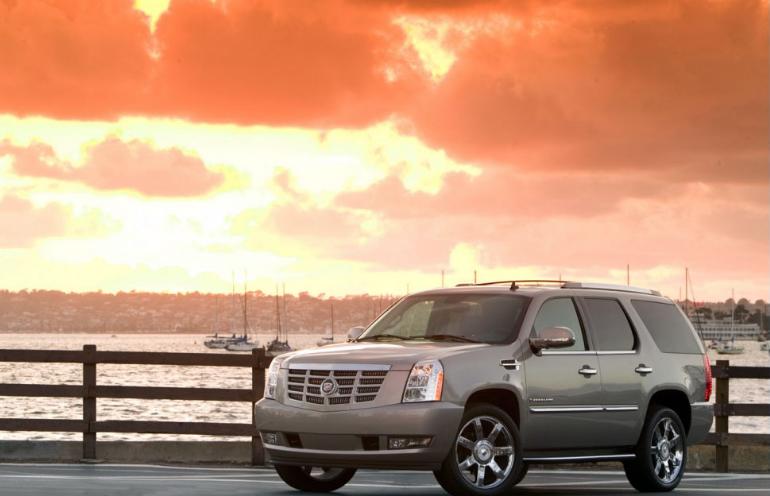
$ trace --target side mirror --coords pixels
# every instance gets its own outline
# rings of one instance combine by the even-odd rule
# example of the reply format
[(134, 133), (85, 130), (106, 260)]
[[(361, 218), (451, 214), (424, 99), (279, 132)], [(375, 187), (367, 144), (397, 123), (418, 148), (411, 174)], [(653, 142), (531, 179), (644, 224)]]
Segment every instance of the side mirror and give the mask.
[(357, 326), (350, 328), (347, 334), (347, 338), (348, 342), (354, 341), (360, 337), (362, 335), (366, 328), (362, 326)]
[(575, 334), (570, 328), (558, 326), (559, 327), (551, 327), (543, 329), (538, 335), (529, 339), (530, 346), (534, 353), (539, 354), (541, 350), (549, 348), (560, 348), (569, 347), (575, 344)]

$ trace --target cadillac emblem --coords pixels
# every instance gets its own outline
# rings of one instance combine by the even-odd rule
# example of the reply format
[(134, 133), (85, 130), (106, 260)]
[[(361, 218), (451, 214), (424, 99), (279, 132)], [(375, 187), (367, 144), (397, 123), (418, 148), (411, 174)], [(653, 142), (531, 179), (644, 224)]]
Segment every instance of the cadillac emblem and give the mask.
[(338, 388), (338, 385), (335, 379), (331, 378), (327, 378), (320, 384), (320, 388), (321, 392), (324, 396), (330, 396), (336, 392)]

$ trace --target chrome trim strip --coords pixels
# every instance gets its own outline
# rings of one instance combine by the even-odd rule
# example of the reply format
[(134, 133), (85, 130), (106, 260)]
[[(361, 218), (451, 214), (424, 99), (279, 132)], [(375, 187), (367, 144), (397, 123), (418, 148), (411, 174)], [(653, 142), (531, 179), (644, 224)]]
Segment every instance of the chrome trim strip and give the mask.
[(579, 406), (573, 407), (530, 407), (529, 410), (534, 413), (564, 413), (573, 412), (571, 413), (580, 412), (598, 412), (603, 411), (603, 407), (599, 406), (585, 406), (587, 407)]
[(639, 407), (635, 405), (629, 405), (627, 406), (610, 406), (604, 407), (604, 410), (610, 412), (634, 411), (638, 411)]
[[(298, 369), (344, 371), (389, 371), (392, 365), (368, 364), (340, 363), (304, 363), (284, 362), (281, 368), (292, 369)], [(282, 367), (285, 363), (286, 367)]]
[(594, 356), (598, 355), (596, 351), (568, 351), (546, 350), (542, 350), (541, 353), (543, 355), (577, 355)]
[(568, 413), (597, 412), (604, 411), (611, 412), (634, 411), (638, 411), (639, 407), (636, 405), (619, 405), (615, 406), (566, 406), (562, 407), (558, 406), (550, 407), (542, 407), (538, 406), (529, 408), (530, 412), (535, 413)]
[(635, 350), (629, 350), (625, 351), (597, 351), (596, 353), (599, 355), (633, 355), (637, 353), (637, 351)]
[(524, 457), (523, 460), (528, 462), (549, 461), (581, 461), (604, 460), (609, 460), (630, 459), (635, 458), (636, 454), (619, 454), (615, 455), (601, 455), (579, 456), (544, 457)]

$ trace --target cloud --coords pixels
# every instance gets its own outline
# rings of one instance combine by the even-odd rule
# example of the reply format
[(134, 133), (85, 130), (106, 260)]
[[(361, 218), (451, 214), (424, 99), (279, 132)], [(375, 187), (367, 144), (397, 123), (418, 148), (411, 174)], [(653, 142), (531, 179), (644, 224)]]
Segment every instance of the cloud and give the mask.
[(536, 216), (542, 218), (556, 217), (583, 218), (598, 216), (615, 210), (621, 202), (630, 198), (663, 198), (675, 195), (683, 190), (683, 186), (656, 178), (630, 174), (590, 173), (555, 174), (526, 172), (505, 168), (486, 168), (479, 176), (472, 176), (462, 173), (447, 174), (439, 191), (435, 194), (409, 191), (396, 176), (389, 176), (365, 189), (340, 193), (335, 200), (336, 205), (348, 208), (370, 210), (392, 219), (429, 218), (440, 216), (471, 217), (491, 219), (503, 217), (514, 218)]
[(113, 136), (89, 148), (84, 163), (78, 166), (58, 158), (50, 146), (40, 143), (34, 143), (26, 147), (16, 146), (7, 141), (0, 142), (0, 155), (11, 155), (14, 159), (12, 166), (15, 173), (22, 176), (47, 178), (80, 182), (99, 190), (111, 190), (130, 189), (148, 196), (181, 197), (204, 195), (223, 183), (223, 175), (209, 170), (200, 158), (188, 154), (176, 148), (159, 149), (139, 140), (123, 141)]
[(0, 248), (23, 248), (31, 246), (37, 239), (47, 237), (63, 235), (67, 230), (67, 211), (61, 206), (54, 204), (50, 204), (43, 207), (35, 207), (31, 202), (14, 195), (0, 196)]
[(141, 110), (140, 102), (146, 97), (147, 83), (153, 64), (149, 51), (150, 31), (145, 17), (134, 9), (132, 0), (118, 0), (107, 2), (95, 2), (63, 0), (24, 0), (0, 2), (0, 58), (3, 62), (3, 69), (0, 73), (0, 110), (21, 116), (44, 115), (60, 118), (81, 119), (90, 118), (111, 119)]
[(461, 53), (440, 84), (422, 96), (412, 115), (417, 135), (433, 146), (445, 149), (452, 157), (474, 163), (540, 170), (639, 170), (661, 172), (679, 180), (697, 178), (701, 180), (745, 182), (767, 181), (768, 85), (768, 13), (766, 2), (682, 2), (672, 3), (594, 3), (592, 8), (566, 2), (557, 9), (546, 9), (511, 26), (504, 35), (482, 33)]
[(30, 0), (0, 4), (0, 58), (4, 61), (0, 84), (0, 110), (22, 116), (39, 114), (68, 119), (109, 119), (132, 114), (174, 116), (197, 121), (323, 127), (352, 127), (376, 122), (405, 107), (411, 95), (427, 82), (398, 53), (405, 39), (403, 31), (380, 9), (357, 8), (339, 1), (325, 3), (321, 10), (279, 1), (234, 0), (213, 2), (208, 0), (175, 0), (158, 20), (154, 34), (149, 29), (150, 20), (128, 0), (105, 3)]

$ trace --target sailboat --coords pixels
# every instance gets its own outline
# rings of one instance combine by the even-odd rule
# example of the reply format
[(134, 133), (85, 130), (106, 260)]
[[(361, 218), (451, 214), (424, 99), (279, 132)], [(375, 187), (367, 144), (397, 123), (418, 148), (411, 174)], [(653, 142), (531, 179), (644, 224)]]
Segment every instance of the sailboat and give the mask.
[[(246, 336), (239, 336), (234, 333), (230, 336), (224, 334), (220, 334), (217, 330), (219, 327), (219, 298), (217, 297), (215, 305), (214, 316), (214, 324), (213, 329), (214, 333), (205, 337), (207, 338), (203, 343), (204, 347), (214, 350), (223, 350), (229, 344), (237, 343), (246, 339)], [(235, 295), (235, 283), (233, 283), (233, 291), (232, 295), (234, 303)], [(232, 309), (234, 312), (235, 308), (233, 303)]]
[(329, 345), (334, 343), (334, 307), (331, 303), (330, 312), (330, 319), (331, 324), (330, 329), (330, 334), (321, 337), (316, 343), (318, 347)]
[[(276, 338), (269, 342), (265, 347), (266, 355), (271, 356), (279, 355), (293, 350), (288, 342), (288, 332), (284, 333), (281, 323), (281, 315), (280, 306), (277, 288), (276, 289), (275, 301), (276, 307)], [(283, 294), (284, 304), (284, 310), (285, 308), (285, 289)]]
[(734, 289), (733, 291), (731, 302), (731, 340), (729, 341), (725, 340), (721, 341), (717, 344), (716, 350), (718, 354), (744, 354), (744, 347), (735, 345), (734, 325), (735, 307), (735, 302)]
[(244, 282), (244, 291), (242, 308), (243, 312), (243, 335), (233, 342), (228, 343), (225, 347), (226, 351), (237, 352), (249, 352), (260, 347), (258, 341), (251, 341), (248, 336), (248, 321), (247, 304), (248, 300), (247, 293), (246, 282)]

